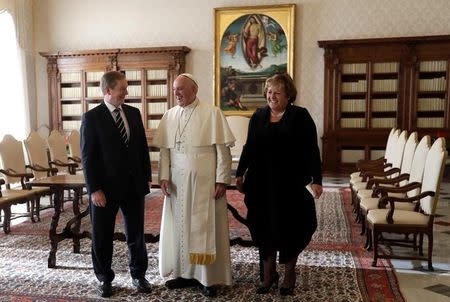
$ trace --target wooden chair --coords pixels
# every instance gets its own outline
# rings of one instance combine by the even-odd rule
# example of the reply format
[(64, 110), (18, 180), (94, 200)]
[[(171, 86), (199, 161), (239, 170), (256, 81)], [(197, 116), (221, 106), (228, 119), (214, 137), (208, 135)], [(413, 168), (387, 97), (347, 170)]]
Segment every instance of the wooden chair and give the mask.
[[(361, 234), (365, 234), (365, 218), (368, 212), (369, 211), (378, 208), (380, 197), (387, 195), (397, 197), (415, 196), (419, 190), (405, 193), (383, 193), (386, 191), (379, 191), (385, 188), (395, 188), (415, 182), (422, 182), (424, 168), (426, 157), (430, 148), (430, 137), (425, 135), (417, 145), (417, 133), (415, 132), (411, 134), (405, 147), (402, 165), (399, 176), (389, 179), (373, 179), (369, 180), (368, 186), (373, 187), (372, 189), (359, 191), (358, 196), (360, 207), (359, 215), (362, 228)], [(405, 210), (414, 210), (414, 205), (406, 203), (395, 204), (397, 208), (401, 208)]]
[(52, 168), (49, 164), (49, 158), (48, 154), (47, 145), (44, 139), (36, 132), (32, 131), (29, 135), (23, 142), (28, 156), (28, 160), (29, 164), (27, 167), (31, 169), (33, 174), (35, 178), (42, 178), (54, 175), (58, 172), (58, 168)]
[(392, 152), (395, 142), (400, 134), (400, 129), (392, 128), (388, 136), (386, 144), (385, 153), (384, 157), (372, 160), (362, 160), (358, 161), (356, 165), (357, 171), (350, 174), (350, 181), (351, 185), (356, 182), (362, 181), (362, 177), (361, 173), (367, 170), (379, 169), (384, 167), (387, 163), (391, 162)]
[(80, 139), (80, 135), (79, 131), (75, 130), (72, 130), (69, 135), (68, 138), (69, 154), (70, 154), (69, 158), (78, 164), (81, 165), (81, 160)]
[(49, 163), (50, 167), (58, 166), (59, 167), (67, 167), (68, 174), (75, 174), (77, 169), (78, 165), (73, 158), (69, 157), (68, 156), (64, 137), (58, 130), (52, 130), (47, 140), (47, 144), (49, 151), (50, 155), (50, 159)]
[(23, 151), (23, 147), (21, 142), (16, 140), (12, 135), (5, 135), (3, 139), (0, 143), (0, 158), (3, 169), (0, 169), (0, 173), (4, 174), (4, 178), (6, 185), (6, 190), (2, 191), (2, 196), (14, 198), (17, 203), (27, 203), (28, 214), (33, 222), (35, 221), (34, 216), (39, 220), (40, 199), (42, 195), (50, 194), (49, 188), (30, 188), (26, 183), (29, 179), (33, 177), (33, 174), (27, 173), (26, 168)]
[[(412, 197), (402, 198), (390, 196), (384, 196), (380, 201), (381, 204), (389, 203), (389, 209), (385, 208), (370, 210), (367, 215), (367, 221), (366, 226), (371, 235), (372, 240), (373, 258), (372, 266), (376, 266), (378, 258), (388, 258), (418, 260), (426, 260), (428, 263), (428, 269), (433, 271), (432, 262), (433, 240), (433, 229), (434, 217), (439, 196), (440, 184), (442, 179), (444, 168), (444, 164), (448, 156), (445, 146), (445, 138), (438, 138), (433, 144), (427, 155), (425, 163), (422, 183), (411, 183), (403, 188), (405, 192), (416, 189), (420, 187), (421, 193)], [(415, 236), (412, 241), (408, 239), (409, 233), (419, 237), (419, 254), (403, 255), (380, 252), (379, 244), (387, 244), (411, 247), (415, 249), (416, 245)], [(414, 211), (404, 210), (396, 208), (396, 202), (411, 203), (415, 204)], [(383, 235), (387, 233), (404, 234), (406, 239), (387, 238)], [(426, 233), (428, 240), (428, 251), (427, 256), (423, 256), (423, 238)], [(390, 191), (399, 192), (400, 188), (387, 188), (383, 190)]]
[(231, 148), (232, 162), (235, 167), (239, 161), (242, 150), (246, 142), (248, 131), (249, 122), (249, 118), (245, 116), (227, 116), (226, 119), (231, 130), (236, 139), (235, 145)]
[(351, 187), (353, 204), (354, 206), (354, 212), (358, 214), (360, 209), (359, 200), (357, 195), (360, 190), (371, 189), (368, 185), (369, 179), (374, 178), (381, 178), (383, 179), (395, 177), (399, 174), (403, 157), (404, 149), (406, 144), (407, 138), (407, 132), (405, 129), (399, 136), (397, 140), (394, 141), (392, 150), (390, 156), (390, 163), (392, 167), (388, 168), (384, 167), (383, 170), (378, 169), (368, 170), (362, 173), (363, 179), (359, 182), (355, 182)]

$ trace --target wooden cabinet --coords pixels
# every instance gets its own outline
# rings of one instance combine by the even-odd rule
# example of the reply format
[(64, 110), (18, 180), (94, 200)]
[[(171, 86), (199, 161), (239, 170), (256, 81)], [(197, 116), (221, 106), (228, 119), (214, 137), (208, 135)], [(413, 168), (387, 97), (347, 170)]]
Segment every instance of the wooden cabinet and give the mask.
[(318, 41), (319, 46), (324, 49), (325, 68), (324, 73), (324, 117), (323, 160), (324, 170), (332, 172), (347, 172), (354, 169), (355, 162), (361, 159), (373, 159), (383, 155), (388, 133), (392, 127), (416, 131), (422, 136), (429, 133), (432, 137), (443, 136), (450, 140), (449, 70), (450, 66), (450, 36), (429, 36), (425, 37), (413, 37)]
[(82, 114), (102, 102), (103, 98), (100, 88), (100, 80), (104, 72), (114, 70), (123, 71), (126, 75), (128, 82), (128, 95), (125, 102), (141, 111), (143, 121), (149, 144), (164, 112), (175, 104), (174, 96), (171, 86), (176, 76), (185, 71), (185, 56), (191, 50), (183, 46), (178, 47), (139, 48), (117, 49), (108, 49), (65, 52), (39, 53), (48, 60), (49, 106), (51, 121), (51, 128), (66, 132), (80, 128)]

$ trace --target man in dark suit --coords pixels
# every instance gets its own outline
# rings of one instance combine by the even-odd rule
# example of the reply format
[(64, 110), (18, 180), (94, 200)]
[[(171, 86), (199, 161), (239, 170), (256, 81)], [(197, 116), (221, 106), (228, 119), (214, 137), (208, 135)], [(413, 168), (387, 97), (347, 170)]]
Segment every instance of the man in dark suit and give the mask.
[(98, 289), (101, 297), (108, 297), (112, 295), (112, 282), (114, 278), (114, 272), (111, 268), (113, 248), (113, 237), (116, 215), (120, 207), (123, 214), (129, 254), (129, 265), (133, 284), (139, 292), (151, 292), (151, 286), (145, 278), (148, 262), (144, 236), (144, 196), (149, 193), (151, 182), (151, 169), (147, 141), (139, 110), (123, 103), (127, 93), (127, 82), (124, 74), (116, 71), (104, 73), (100, 85), (105, 100), (101, 104), (83, 115), (81, 129), (81, 147), (82, 159), (87, 188), (90, 199), (90, 211), (92, 226), (92, 256), (94, 271), (98, 279), (101, 283)]

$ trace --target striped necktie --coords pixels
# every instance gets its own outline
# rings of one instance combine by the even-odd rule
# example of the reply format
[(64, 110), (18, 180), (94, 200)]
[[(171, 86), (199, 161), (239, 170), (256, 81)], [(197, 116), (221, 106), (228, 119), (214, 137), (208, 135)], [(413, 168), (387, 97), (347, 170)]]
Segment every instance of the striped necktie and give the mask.
[(127, 147), (128, 147), (128, 137), (124, 121), (122, 118), (120, 113), (121, 109), (117, 108), (113, 110), (115, 117), (116, 125), (118, 128), (121, 138), (123, 144)]

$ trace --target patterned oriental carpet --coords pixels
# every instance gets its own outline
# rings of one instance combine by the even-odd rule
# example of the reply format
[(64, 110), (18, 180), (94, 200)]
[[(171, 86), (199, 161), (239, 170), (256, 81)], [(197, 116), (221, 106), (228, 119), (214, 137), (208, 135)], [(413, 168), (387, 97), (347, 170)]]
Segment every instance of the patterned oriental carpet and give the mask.
[[(259, 276), (259, 262), (257, 248), (236, 246), (231, 247), (232, 267), (234, 285), (230, 287), (222, 286), (218, 288), (218, 296), (214, 301), (325, 301), (404, 301), (389, 261), (379, 259), (377, 268), (371, 267), (371, 254), (363, 249), (364, 237), (359, 235), (360, 226), (355, 224), (351, 211), (349, 190), (345, 188), (326, 188), (322, 197), (316, 202), (319, 226), (314, 236), (313, 241), (300, 256), (297, 265), (298, 278), (294, 297), (281, 298), (274, 289), (269, 295), (256, 295), (255, 291)], [(174, 290), (167, 290), (164, 286), (164, 279), (158, 275), (158, 245), (149, 243), (147, 247), (149, 255), (149, 267), (146, 278), (155, 286), (151, 294), (138, 294), (131, 284), (127, 263), (127, 248), (123, 242), (115, 242), (113, 269), (117, 275), (113, 282), (114, 294), (110, 299), (100, 299), (96, 293), (97, 281), (93, 273), (90, 254), (90, 239), (81, 240), (81, 254), (73, 254), (70, 240), (61, 241), (57, 254), (57, 267), (53, 269), (46, 268), (49, 249), (48, 228), (52, 212), (44, 212), (40, 223), (25, 222), (12, 227), (10, 235), (0, 234), (0, 301), (36, 301), (43, 302), (92, 301), (208, 301), (197, 288)], [(147, 201), (146, 214), (146, 231), (158, 235), (162, 203), (162, 196), (154, 196)], [(230, 237), (249, 238), (248, 230), (230, 215)], [(243, 196), (236, 191), (227, 191), (228, 200), (245, 218), (245, 207), (242, 202)], [(59, 225), (65, 225), (71, 210), (67, 203)], [(89, 230), (89, 219), (83, 221), (82, 230)], [(118, 218), (117, 230), (121, 230), (121, 219)]]

